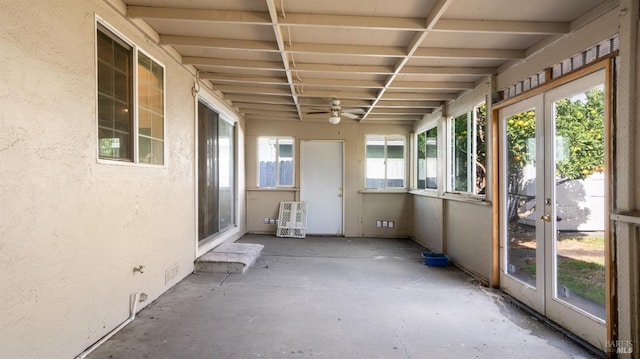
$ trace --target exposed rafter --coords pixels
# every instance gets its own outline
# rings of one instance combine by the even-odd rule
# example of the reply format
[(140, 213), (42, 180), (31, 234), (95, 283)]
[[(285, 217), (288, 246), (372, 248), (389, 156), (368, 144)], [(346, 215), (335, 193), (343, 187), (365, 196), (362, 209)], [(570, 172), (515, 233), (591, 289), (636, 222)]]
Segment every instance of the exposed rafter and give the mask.
[(265, 0), (269, 11), (269, 15), (280, 54), (282, 59), (288, 83), (290, 92), (297, 110), (299, 119), (302, 119), (302, 112), (298, 101), (298, 97), (290, 68), (288, 55), (285, 50), (285, 46), (281, 27), (278, 23), (278, 15), (274, 0)]
[(256, 25), (272, 25), (271, 19), (268, 12), (237, 11), (196, 9), (161, 7), (131, 6), (127, 6), (127, 16), (133, 18), (158, 19), (194, 21), (202, 21), (224, 23), (238, 23)]
[[(581, 16), (574, 11), (580, 7), (573, 2), (574, 15), (555, 14), (552, 21), (545, 21), (541, 14), (518, 14), (518, 21), (512, 21), (507, 14), (483, 5), (467, 9), (453, 0), (435, 0), (427, 2), (419, 0), (380, 0), (358, 3), (347, 1), (338, 8), (330, 4), (308, 0), (271, 0), (244, 2), (207, 1), (203, 2), (175, 2), (169, 7), (167, 0), (123, 1), (127, 5), (127, 16), (140, 24), (157, 30), (159, 43), (179, 54), (183, 64), (196, 67), (200, 81), (208, 81), (213, 89), (226, 99), (248, 119), (299, 120), (307, 119), (318, 121), (323, 118), (322, 109), (328, 109), (330, 99), (340, 99), (343, 107), (361, 108), (364, 112), (359, 121), (386, 121), (405, 123), (439, 108), (497, 74), (497, 69), (522, 60), (532, 51), (590, 21), (597, 11), (584, 9)], [(319, 115), (307, 116), (307, 112), (318, 111)]]
[(248, 84), (271, 85), (288, 85), (286, 78), (266, 77), (232, 76), (213, 73), (201, 73), (200, 76), (201, 79), (207, 79), (214, 83), (237, 83)]
[(367, 117), (375, 107), (397, 76), (410, 59), (412, 55), (416, 52), (428, 33), (442, 16), (452, 0), (439, 0), (434, 6), (426, 19), (426, 29), (414, 36), (408, 47), (406, 56), (401, 59), (394, 68), (394, 72), (388, 79), (385, 85), (378, 93), (372, 105), (367, 112), (363, 115), (361, 120), (367, 119)]
[(497, 73), (497, 69), (493, 68), (463, 67), (429, 67), (409, 66), (405, 66), (401, 72), (402, 74), (425, 75), (461, 75), (465, 76), (468, 75), (472, 76), (479, 75), (493, 75)]
[(513, 21), (460, 20), (448, 19), (440, 19), (433, 29), (433, 31), (464, 32), (462, 33), (502, 33), (517, 34), (540, 35), (548, 35), (568, 33), (570, 29), (570, 23), (554, 22), (535, 22)]
[(265, 41), (236, 40), (216, 38), (199, 37), (189, 36), (182, 36), (160, 35), (160, 43), (164, 45), (203, 47), (238, 50), (278, 52), (278, 48), (273, 43)]
[(213, 67), (230, 68), (253, 69), (257, 70), (284, 71), (284, 69), (279, 62), (267, 61), (242, 60), (218, 58), (197, 57), (184, 56), (182, 60), (184, 64), (199, 66)]
[(511, 59), (520, 59), (525, 57), (526, 53), (524, 50), (492, 49), (481, 49), (459, 48), (418, 48), (414, 54), (414, 58), (437, 58), (446, 59), (453, 58), (476, 59), (496, 59), (500, 60)]

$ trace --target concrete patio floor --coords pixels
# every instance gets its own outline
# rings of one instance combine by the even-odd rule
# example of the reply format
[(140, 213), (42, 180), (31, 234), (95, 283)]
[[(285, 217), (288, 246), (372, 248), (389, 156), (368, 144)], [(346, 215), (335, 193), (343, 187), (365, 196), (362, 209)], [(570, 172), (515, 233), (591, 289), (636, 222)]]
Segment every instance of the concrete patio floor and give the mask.
[(265, 248), (255, 265), (245, 274), (193, 273), (139, 313), (135, 320), (94, 351), (89, 358), (432, 358), (592, 358), (592, 354), (560, 334), (506, 302), (498, 292), (481, 286), (468, 275), (454, 267), (429, 267), (424, 265), (421, 257), (422, 247), (409, 239), (393, 239), (313, 237), (293, 239), (261, 235), (247, 235), (238, 242), (263, 244)]

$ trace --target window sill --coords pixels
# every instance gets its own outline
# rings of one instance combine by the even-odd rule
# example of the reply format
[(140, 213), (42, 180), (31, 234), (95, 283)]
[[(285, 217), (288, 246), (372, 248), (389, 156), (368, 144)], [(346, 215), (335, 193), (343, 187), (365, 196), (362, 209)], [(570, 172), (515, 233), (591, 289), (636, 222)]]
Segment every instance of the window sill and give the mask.
[(485, 198), (487, 197), (475, 195), (462, 193), (457, 193), (447, 192), (443, 194), (442, 198), (449, 200), (471, 203), (481, 205), (490, 206), (493, 204)]
[(409, 193), (409, 191), (408, 190), (403, 188), (404, 189), (367, 189), (359, 190), (359, 193), (366, 194), (394, 194)]
[(265, 187), (261, 188), (247, 188), (246, 191), (260, 191), (275, 192), (279, 191), (284, 192), (298, 192), (300, 188), (292, 187)]
[(130, 160), (113, 160), (100, 158), (97, 160), (97, 164), (104, 165), (120, 166), (127, 167), (151, 168), (160, 169), (167, 169), (167, 164), (161, 164), (163, 165), (145, 163), (129, 161)]
[(437, 198), (441, 198), (442, 196), (438, 190), (427, 190), (416, 189), (408, 191), (410, 194), (420, 196)]
[(460, 193), (453, 193), (449, 192), (445, 193), (441, 193), (436, 190), (412, 190), (408, 192), (412, 195), (434, 198), (439, 198), (443, 200), (448, 200), (480, 205), (487, 206), (491, 206), (492, 202), (488, 201), (485, 197), (475, 195)]

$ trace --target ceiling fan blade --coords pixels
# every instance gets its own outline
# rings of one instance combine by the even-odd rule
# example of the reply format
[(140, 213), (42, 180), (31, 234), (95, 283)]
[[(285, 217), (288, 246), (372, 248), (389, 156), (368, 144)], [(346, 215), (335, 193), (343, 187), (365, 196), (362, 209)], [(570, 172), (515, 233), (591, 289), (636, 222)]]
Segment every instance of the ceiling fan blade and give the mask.
[(328, 111), (313, 111), (309, 112), (307, 112), (305, 113), (309, 115), (312, 114), (326, 114), (331, 112)]
[(361, 108), (350, 108), (348, 109), (343, 109), (342, 111), (343, 113), (358, 114), (364, 114), (365, 112), (365, 110)]
[(345, 117), (352, 119), (359, 119), (360, 117), (358, 115), (346, 112), (342, 112), (342, 115)]

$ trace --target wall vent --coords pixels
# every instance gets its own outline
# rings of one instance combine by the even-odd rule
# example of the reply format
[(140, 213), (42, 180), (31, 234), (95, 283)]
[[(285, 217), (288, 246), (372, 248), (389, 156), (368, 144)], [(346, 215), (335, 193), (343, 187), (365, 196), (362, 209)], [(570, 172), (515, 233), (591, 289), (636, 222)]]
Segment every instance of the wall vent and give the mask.
[(179, 264), (177, 263), (165, 270), (165, 285), (169, 283), (173, 280), (175, 279), (179, 272)]

